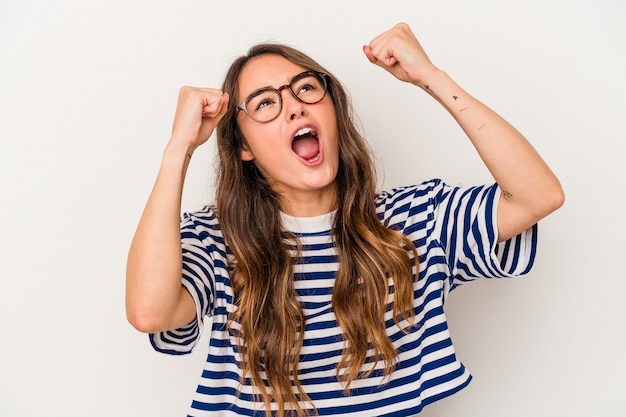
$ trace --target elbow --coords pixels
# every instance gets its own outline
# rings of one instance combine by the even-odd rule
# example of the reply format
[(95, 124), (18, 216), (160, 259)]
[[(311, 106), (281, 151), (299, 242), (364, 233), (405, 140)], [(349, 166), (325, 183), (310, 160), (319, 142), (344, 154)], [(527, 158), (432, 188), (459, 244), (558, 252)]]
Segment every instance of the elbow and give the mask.
[(130, 313), (127, 309), (127, 320), (134, 328), (140, 332), (145, 333), (154, 333), (153, 324), (143, 316), (135, 313)]
[(555, 203), (554, 210), (556, 210), (563, 206), (563, 205), (565, 202), (565, 194), (562, 188), (563, 187), (559, 187), (559, 192), (555, 199), (556, 200)]
[(543, 193), (543, 197), (541, 199), (541, 203), (540, 207), (537, 211), (536, 217), (540, 219), (545, 217), (562, 207), (565, 201), (565, 195), (562, 187), (558, 182), (552, 188)]
[(565, 196), (564, 191), (561, 185), (557, 184), (550, 194), (550, 197), (548, 198), (547, 207), (550, 213), (555, 211), (562, 207), (565, 201)]
[(148, 334), (149, 333), (156, 333), (164, 330), (165, 326), (158, 320), (156, 315), (143, 309), (131, 306), (127, 306), (126, 311), (126, 316), (128, 321), (134, 328), (140, 332)]

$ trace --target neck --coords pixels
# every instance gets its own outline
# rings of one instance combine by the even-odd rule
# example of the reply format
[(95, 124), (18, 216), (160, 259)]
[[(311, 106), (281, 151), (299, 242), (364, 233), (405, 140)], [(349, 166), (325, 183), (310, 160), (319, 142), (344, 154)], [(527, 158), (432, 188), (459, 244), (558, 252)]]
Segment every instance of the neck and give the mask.
[(281, 209), (284, 213), (294, 217), (314, 217), (329, 213), (337, 208), (337, 194), (335, 184), (332, 184), (324, 189), (306, 192), (279, 192), (282, 198)]

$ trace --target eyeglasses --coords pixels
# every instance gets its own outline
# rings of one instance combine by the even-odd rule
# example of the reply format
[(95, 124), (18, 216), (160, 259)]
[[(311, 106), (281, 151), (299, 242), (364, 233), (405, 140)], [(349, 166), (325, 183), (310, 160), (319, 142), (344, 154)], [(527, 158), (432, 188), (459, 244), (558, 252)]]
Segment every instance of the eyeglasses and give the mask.
[(294, 97), (299, 101), (306, 104), (314, 104), (320, 102), (325, 96), (327, 92), (327, 87), (326, 74), (313, 71), (306, 71), (295, 76), (288, 85), (283, 85), (277, 89), (269, 87), (256, 90), (246, 97), (242, 103), (236, 109), (242, 110), (252, 119), (260, 123), (267, 123), (277, 118), (282, 110), (282, 98), (281, 93), (283, 89), (288, 88)]

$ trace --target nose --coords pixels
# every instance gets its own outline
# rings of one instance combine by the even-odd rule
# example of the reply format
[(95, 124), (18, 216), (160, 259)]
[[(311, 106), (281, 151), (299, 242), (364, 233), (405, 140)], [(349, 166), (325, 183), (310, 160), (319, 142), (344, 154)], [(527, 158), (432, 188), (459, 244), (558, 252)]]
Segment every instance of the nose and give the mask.
[[(291, 119), (289, 120), (293, 120), (296, 119), (297, 115), (296, 113), (291, 113), (289, 117)], [(301, 110), (300, 112), (300, 116), (304, 116), (305, 114), (304, 110)]]
[[(305, 107), (305, 103), (299, 100), (292, 91), (286, 86), (280, 88), (281, 98), (285, 115), (289, 120), (294, 120), (298, 117), (302, 117), (306, 114)], [(284, 94), (284, 89), (288, 91)]]
[(297, 117), (301, 117), (306, 114), (305, 109), (305, 104), (291, 96), (287, 100), (283, 100), (284, 104), (285, 115), (291, 120), (295, 120)]

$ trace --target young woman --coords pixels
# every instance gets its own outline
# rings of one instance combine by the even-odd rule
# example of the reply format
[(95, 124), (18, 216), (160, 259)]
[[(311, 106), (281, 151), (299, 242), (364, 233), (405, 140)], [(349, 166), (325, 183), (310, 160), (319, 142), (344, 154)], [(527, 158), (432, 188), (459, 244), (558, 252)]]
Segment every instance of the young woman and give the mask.
[[(181, 88), (172, 132), (155, 185), (130, 248), (127, 276), (127, 315), (138, 330), (149, 333), (154, 349), (171, 354), (188, 354), (197, 342), (206, 316), (211, 316), (209, 352), (190, 416), (261, 415), (389, 415), (406, 416), (418, 414), (423, 406), (462, 389), (472, 379), (454, 353), (443, 310), (443, 302), (450, 289), (478, 277), (506, 277), (528, 273), (536, 251), (536, 223), (563, 204), (561, 184), (525, 138), (498, 115), (464, 91), (430, 61), (408, 26), (400, 23), (362, 48), (367, 58), (401, 80), (416, 85), (439, 101), (462, 127), (495, 179), (495, 185), (463, 188), (450, 187), (438, 179), (377, 193), (372, 161), (366, 143), (354, 126), (346, 93), (336, 77), (298, 50), (279, 45), (258, 45), (232, 64), (222, 89)], [(187, 165), (196, 148), (206, 142), (217, 126), (219, 173), (216, 204), (180, 217), (182, 191)]]

